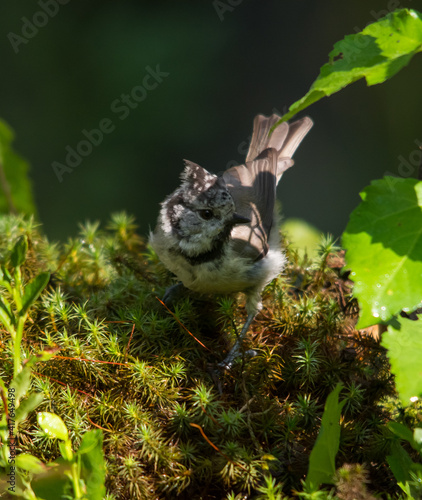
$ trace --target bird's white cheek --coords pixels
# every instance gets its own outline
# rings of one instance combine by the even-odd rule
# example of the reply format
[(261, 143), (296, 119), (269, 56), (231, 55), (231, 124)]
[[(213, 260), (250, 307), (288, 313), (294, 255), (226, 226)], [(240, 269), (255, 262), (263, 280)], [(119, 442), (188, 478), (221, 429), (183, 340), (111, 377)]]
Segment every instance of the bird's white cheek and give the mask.
[(163, 210), (161, 219), (162, 225), (163, 232), (168, 234), (172, 232), (172, 225), (170, 220), (165, 211), (164, 212)]

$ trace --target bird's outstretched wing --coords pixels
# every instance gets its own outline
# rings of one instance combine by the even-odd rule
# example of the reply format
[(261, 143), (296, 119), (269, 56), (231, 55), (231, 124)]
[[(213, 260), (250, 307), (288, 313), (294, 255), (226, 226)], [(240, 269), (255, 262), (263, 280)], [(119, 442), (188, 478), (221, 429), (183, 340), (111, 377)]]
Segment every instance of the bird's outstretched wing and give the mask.
[(271, 230), (276, 195), (277, 177), (277, 152), (273, 149), (266, 149), (253, 161), (240, 166), (232, 167), (223, 174), (223, 178), (234, 200), (236, 213), (251, 219), (250, 223), (235, 226), (232, 231), (232, 236), (237, 253), (248, 257), (254, 260), (258, 260), (266, 255), (268, 251), (268, 237)]
[(232, 167), (223, 174), (223, 178), (233, 197), (237, 213), (251, 219), (251, 223), (246, 225), (238, 225), (231, 231), (236, 251), (240, 254), (256, 260), (263, 258), (268, 252), (268, 241), (274, 218), (274, 211), (276, 196), (276, 187), (284, 171), (293, 165), (291, 157), (313, 124), (312, 120), (306, 117), (291, 124), (285, 122), (275, 129), (273, 133), (269, 135), (270, 130), (280, 117), (274, 114), (268, 118), (260, 114), (255, 118), (253, 133), (245, 165)]

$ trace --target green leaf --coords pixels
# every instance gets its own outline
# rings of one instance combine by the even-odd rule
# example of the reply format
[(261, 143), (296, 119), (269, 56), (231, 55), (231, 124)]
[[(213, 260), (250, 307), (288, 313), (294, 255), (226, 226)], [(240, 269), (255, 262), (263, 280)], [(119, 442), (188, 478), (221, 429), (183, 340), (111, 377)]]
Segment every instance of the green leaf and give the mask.
[(43, 401), (44, 397), (43, 393), (31, 393), (28, 398), (21, 402), (15, 413), (15, 421), (17, 425), (20, 422), (25, 420), (29, 413), (33, 411)]
[(35, 213), (35, 206), (33, 200), (32, 190), (28, 175), (29, 165), (23, 158), (13, 151), (11, 144), (14, 138), (13, 131), (4, 121), (0, 120), (0, 213), (17, 212), (21, 212), (25, 214), (31, 214)]
[(395, 75), (399, 70), (406, 66), (415, 54), (422, 51), (422, 15), (414, 10), (400, 9), (369, 25), (359, 33), (348, 35), (341, 41), (337, 42), (329, 56), (329, 62), (322, 66), (318, 77), (304, 97), (293, 104), (278, 123), (288, 120), (297, 113), (324, 97), (339, 91), (346, 86), (360, 79), (365, 78), (368, 86), (381, 83)]
[(50, 278), (50, 273), (46, 272), (43, 272), (38, 275), (30, 282), (25, 286), (24, 295), (22, 301), (22, 308), (19, 312), (20, 316), (24, 315), (37, 299), (48, 283)]
[(422, 446), (422, 428), (415, 428), (413, 437), (416, 444), (420, 447)]
[(1, 279), (5, 284), (10, 284), (12, 280), (12, 277), (10, 273), (7, 268), (3, 265), (2, 265), (0, 269), (0, 273)]
[[(6, 443), (9, 435), (9, 431), (8, 422), (6, 416), (6, 415), (3, 410), (3, 414), (2, 417), (0, 421), (0, 438), (3, 443)], [(2, 458), (2, 454), (0, 452), (0, 466), (4, 468), (5, 464), (2, 465), (1, 458)]]
[(60, 349), (59, 347), (53, 347), (51, 348), (46, 349), (43, 351), (39, 352), (34, 355), (31, 356), (26, 363), (25, 366), (33, 367), (37, 362), (40, 362), (47, 361), (53, 357)]
[(387, 354), (391, 365), (391, 370), (395, 377), (395, 383), (402, 404), (406, 406), (410, 404), (414, 399), (422, 397), (422, 320), (414, 321), (404, 318), (399, 318), (394, 322), (394, 326), (390, 325), (387, 332), (383, 333), (382, 344), (388, 350)]
[(46, 472), (47, 468), (43, 462), (37, 458), (29, 454), (24, 453), (24, 454), (18, 454), (15, 460), (16, 466), (24, 470), (29, 471), (34, 474), (38, 474), (41, 473)]
[(82, 466), (81, 475), (85, 481), (87, 488), (87, 497), (93, 500), (102, 500), (105, 495), (105, 470), (104, 457), (102, 448), (103, 436), (101, 430), (91, 430), (84, 434), (81, 444), (77, 453), (81, 458), (81, 462)]
[(391, 454), (387, 456), (387, 461), (393, 474), (395, 478), (398, 483), (404, 483), (411, 479), (410, 473), (413, 463), (408, 453), (404, 449), (398, 442), (393, 442), (391, 449)]
[(55, 500), (69, 498), (73, 498), (75, 495), (69, 496), (72, 487), (68, 476), (70, 473), (70, 466), (67, 462), (63, 463), (62, 459), (58, 459), (57, 461), (48, 464), (48, 472), (34, 478), (31, 483), (31, 486), (38, 499), (49, 500)]
[(67, 461), (72, 461), (74, 455), (72, 449), (71, 441), (68, 438), (67, 440), (59, 442), (59, 447), (62, 457)]
[(25, 396), (30, 386), (31, 380), (31, 366), (25, 366), (19, 374), (12, 380), (8, 393), (13, 395), (15, 399), (15, 406), (19, 400), (24, 396)]
[(389, 422), (388, 427), (394, 434), (400, 438), (409, 442), (414, 449), (418, 449), (417, 445), (413, 437), (413, 433), (412, 432), (409, 428), (402, 424), (397, 422)]
[(289, 248), (293, 248), (298, 254), (300, 258), (303, 258), (305, 254), (312, 259), (318, 257), (318, 250), (322, 237), (322, 233), (314, 227), (305, 221), (301, 220), (302, 219), (288, 218), (282, 224), (281, 229), (289, 241)]
[(38, 423), (41, 428), (50, 438), (56, 438), (64, 441), (68, 440), (68, 432), (65, 424), (61, 418), (57, 415), (49, 412), (39, 412), (37, 417)]
[(321, 483), (329, 484), (333, 484), (333, 479), (335, 472), (335, 458), (339, 448), (340, 430), (340, 419), (341, 411), (346, 401), (339, 403), (338, 400), (339, 394), (342, 388), (342, 384), (337, 384), (336, 388), (330, 393), (327, 399), (321, 423), (321, 427), (316, 441), (310, 455), (308, 473), (306, 479), (306, 485), (309, 487), (318, 487)]
[(12, 312), (8, 303), (0, 299), (0, 322), (3, 323), (4, 327), (9, 331), (11, 327), (15, 320), (15, 318)]
[(361, 313), (357, 328), (363, 328), (382, 321), (386, 322), (402, 310), (413, 311), (422, 305), (422, 182), (415, 179), (407, 179), (388, 177), (375, 181), (361, 193), (362, 202), (352, 213), (342, 239), (343, 246), (346, 250), (346, 267), (352, 270), (351, 278), (354, 282), (354, 294), (359, 302)]
[(17, 240), (12, 250), (10, 257), (11, 265), (15, 268), (19, 267), (25, 262), (26, 255), (28, 248), (28, 244), (26, 236), (20, 236)]

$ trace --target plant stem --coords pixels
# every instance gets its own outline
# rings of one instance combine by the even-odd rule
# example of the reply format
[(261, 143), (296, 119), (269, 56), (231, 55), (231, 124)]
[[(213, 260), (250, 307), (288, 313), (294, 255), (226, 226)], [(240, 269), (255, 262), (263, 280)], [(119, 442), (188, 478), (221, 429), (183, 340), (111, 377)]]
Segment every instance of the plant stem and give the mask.
[(22, 316), (18, 316), (18, 321), (14, 343), (14, 377), (16, 377), (21, 370), (21, 345), (23, 334), (24, 325), (26, 320), (27, 315)]
[(73, 463), (71, 467), (72, 475), (72, 480), (75, 497), (75, 499), (79, 500), (83, 498), (82, 492), (80, 487), (79, 476), (79, 457), (74, 457), (76, 458)]

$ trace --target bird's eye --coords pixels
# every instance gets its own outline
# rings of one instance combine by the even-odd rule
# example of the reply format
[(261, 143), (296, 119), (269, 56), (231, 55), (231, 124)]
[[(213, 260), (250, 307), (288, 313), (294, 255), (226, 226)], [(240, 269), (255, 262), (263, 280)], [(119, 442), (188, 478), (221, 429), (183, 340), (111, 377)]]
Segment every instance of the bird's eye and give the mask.
[(213, 213), (212, 210), (206, 209), (199, 211), (199, 215), (205, 220), (209, 220), (213, 217)]

